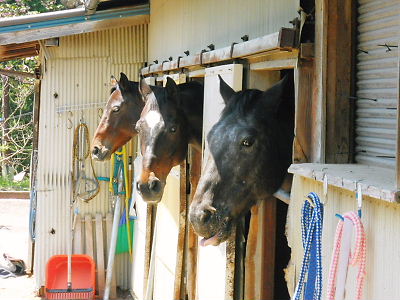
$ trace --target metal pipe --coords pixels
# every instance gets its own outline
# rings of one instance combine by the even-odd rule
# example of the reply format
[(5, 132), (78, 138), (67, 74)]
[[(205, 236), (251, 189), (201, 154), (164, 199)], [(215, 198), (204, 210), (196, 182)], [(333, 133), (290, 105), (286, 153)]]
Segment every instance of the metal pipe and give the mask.
[[(120, 217), (121, 209), (121, 198), (119, 194), (117, 194), (116, 199), (112, 228), (111, 238), (107, 266), (106, 275), (106, 279), (104, 295), (103, 300), (109, 300), (113, 271), (115, 254), (118, 234), (118, 229)], [(122, 179), (120, 175), (119, 177), (118, 192), (122, 190)]]
[(0, 22), (0, 27), (19, 25), (23, 24), (40, 22), (59, 19), (63, 18), (67, 18), (79, 16), (83, 16), (85, 13), (85, 8), (77, 8), (75, 9), (71, 9), (53, 12), (43, 13), (38, 14), (34, 15), (29, 15), (14, 17), (7, 18), (3, 18)]

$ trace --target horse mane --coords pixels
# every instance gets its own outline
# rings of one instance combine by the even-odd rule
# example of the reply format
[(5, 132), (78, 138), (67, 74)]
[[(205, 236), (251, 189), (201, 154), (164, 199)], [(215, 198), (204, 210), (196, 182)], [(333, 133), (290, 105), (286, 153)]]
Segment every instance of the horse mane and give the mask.
[(236, 112), (240, 115), (244, 116), (252, 109), (262, 93), (262, 91), (255, 89), (249, 89), (243, 91), (237, 92), (229, 101), (223, 110), (221, 114), (222, 117), (225, 117), (230, 114)]

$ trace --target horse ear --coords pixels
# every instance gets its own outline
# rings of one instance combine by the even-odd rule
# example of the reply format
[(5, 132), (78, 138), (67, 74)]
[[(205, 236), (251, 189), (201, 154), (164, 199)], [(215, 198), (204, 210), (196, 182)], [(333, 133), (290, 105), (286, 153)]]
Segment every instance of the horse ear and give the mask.
[(263, 98), (265, 99), (267, 108), (269, 108), (276, 112), (278, 111), (281, 103), (290, 96), (293, 91), (293, 74), (289, 73), (283, 77), (280, 81), (270, 88), (263, 93)]
[[(179, 91), (178, 87), (173, 79), (169, 77), (167, 77), (166, 87), (167, 93), (170, 99), (174, 99), (175, 101), (179, 100)], [(177, 103), (178, 105), (178, 102)]]
[(126, 75), (122, 72), (120, 74), (120, 79), (118, 83), (118, 85), (121, 90), (121, 91), (125, 91), (129, 90), (130, 87), (129, 80)]
[(220, 82), (220, 93), (226, 105), (228, 103), (231, 98), (234, 94), (235, 92), (223, 79), (220, 75), (218, 75)]
[(142, 99), (145, 103), (147, 100), (148, 95), (152, 93), (153, 92), (151, 88), (146, 82), (144, 78), (142, 79), (141, 80), (139, 86), (138, 84), (139, 90), (140, 95), (141, 93)]

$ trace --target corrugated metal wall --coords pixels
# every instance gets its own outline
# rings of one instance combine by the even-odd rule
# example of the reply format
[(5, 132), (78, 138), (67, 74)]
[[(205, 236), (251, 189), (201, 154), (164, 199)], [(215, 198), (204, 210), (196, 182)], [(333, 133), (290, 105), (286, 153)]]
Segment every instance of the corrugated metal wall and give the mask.
[[(400, 287), (397, 276), (392, 276), (397, 273), (400, 266), (399, 248), (400, 244), (400, 235), (396, 232), (400, 225), (400, 205), (386, 202), (368, 197), (363, 197), (362, 220), (366, 231), (367, 241), (367, 273), (363, 299), (400, 299)], [(323, 187), (321, 183), (295, 174), (293, 184), (287, 222), (287, 232), (288, 242), (292, 252), (291, 259), (286, 274), (289, 292), (293, 294), (300, 272), (303, 255), (303, 248), (301, 238), (301, 209), (306, 195), (310, 192), (317, 192), (323, 201)], [(348, 211), (357, 209), (357, 203), (353, 192), (330, 186), (328, 187), (328, 202), (324, 207), (324, 213), (322, 249), (323, 271), (323, 298), (326, 298), (326, 287), (335, 233), (338, 220), (334, 213), (344, 213)], [(346, 299), (356, 299), (356, 278), (359, 267), (349, 267), (346, 288)]]
[[(356, 130), (357, 135), (356, 140), (356, 158), (357, 162), (385, 167), (394, 168), (396, 151), (397, 106), (399, 91), (399, 74), (398, 57), (400, 52), (397, 47), (400, 39), (400, 0), (359, 0), (358, 36), (357, 93)], [(394, 47), (386, 48), (385, 44)]]
[[(139, 70), (147, 59), (147, 25), (133, 26), (60, 38), (60, 47), (47, 48), (46, 58), (43, 50), (41, 54), (45, 69), (42, 82), (39, 133), (38, 186), (35, 264), (36, 284), (38, 288), (45, 284), (45, 266), (49, 256), (66, 253), (69, 233), (67, 214), (71, 194), (72, 148), (74, 129), (82, 118), (88, 126), (91, 139), (99, 121), (99, 115), (98, 108), (102, 108), (109, 96), (110, 84), (110, 75), (114, 74), (118, 78), (121, 71), (126, 73), (130, 80), (138, 80)], [(80, 214), (86, 214), (105, 213), (110, 211), (110, 206), (107, 183), (100, 181), (100, 194), (87, 204), (80, 204)], [(125, 289), (129, 287), (130, 264), (127, 255), (121, 255), (116, 259), (117, 271), (117, 284)], [(96, 175), (108, 177), (109, 173), (109, 163), (99, 163), (94, 163)], [(81, 110), (75, 108), (83, 106), (92, 104)], [(63, 112), (57, 113), (60, 108)]]
[(292, 27), (289, 21), (298, 16), (299, 0), (250, 0), (246, 1), (234, 0), (194, 0), (190, 1), (182, 0), (152, 0), (151, 5), (151, 10), (149, 30), (149, 60), (152, 61), (156, 59), (160, 62), (170, 56), (175, 57), (184, 56), (183, 52), (188, 49), (191, 54), (198, 53), (208, 45), (212, 43), (218, 48), (229, 46), (233, 42), (241, 42), (240, 37), (246, 34), (252, 39), (271, 33), (276, 32), (282, 27)]

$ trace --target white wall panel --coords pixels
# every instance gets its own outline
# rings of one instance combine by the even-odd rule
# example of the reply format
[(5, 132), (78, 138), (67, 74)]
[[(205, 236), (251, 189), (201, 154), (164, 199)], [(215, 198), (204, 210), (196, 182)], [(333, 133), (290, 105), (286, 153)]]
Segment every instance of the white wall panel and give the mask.
[[(137, 80), (139, 71), (147, 57), (147, 25), (134, 26), (77, 35), (60, 38), (60, 46), (48, 48), (46, 61), (42, 51), (42, 63), (46, 66), (42, 81), (39, 132), (38, 186), (35, 267), (36, 287), (45, 286), (45, 267), (49, 257), (53, 255), (66, 253), (69, 227), (67, 220), (68, 205), (71, 195), (72, 147), (74, 130), (82, 117), (89, 128), (90, 141), (99, 122), (98, 108), (103, 108), (108, 98), (110, 89), (110, 75), (114, 74), (118, 78), (121, 71), (126, 72), (130, 79)], [(80, 209), (81, 214), (91, 214), (100, 213), (104, 215), (111, 211), (110, 198), (108, 191), (108, 183), (100, 182), (100, 193), (87, 204), (81, 202)], [(128, 254), (119, 254), (116, 260), (116, 269), (117, 285), (123, 288), (128, 288), (130, 284), (130, 266)], [(109, 162), (94, 162), (94, 166), (97, 176), (109, 177)], [(72, 123), (73, 129), (67, 129)], [(55, 234), (50, 233), (53, 227)], [(57, 113), (61, 108), (62, 112)]]

